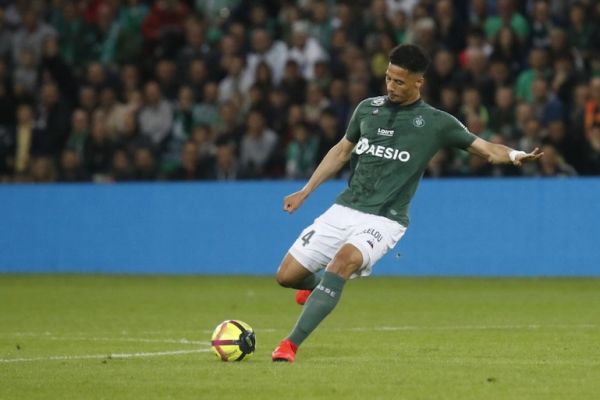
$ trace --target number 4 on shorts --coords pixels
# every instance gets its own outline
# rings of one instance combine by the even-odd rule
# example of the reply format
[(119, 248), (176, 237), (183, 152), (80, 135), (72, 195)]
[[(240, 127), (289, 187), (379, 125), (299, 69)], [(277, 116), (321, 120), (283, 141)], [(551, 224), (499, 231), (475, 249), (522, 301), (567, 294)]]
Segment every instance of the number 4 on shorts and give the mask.
[(316, 230), (312, 230), (308, 232), (303, 236), (301, 238), (303, 242), (303, 247), (304, 247), (309, 244), (310, 240), (314, 234)]

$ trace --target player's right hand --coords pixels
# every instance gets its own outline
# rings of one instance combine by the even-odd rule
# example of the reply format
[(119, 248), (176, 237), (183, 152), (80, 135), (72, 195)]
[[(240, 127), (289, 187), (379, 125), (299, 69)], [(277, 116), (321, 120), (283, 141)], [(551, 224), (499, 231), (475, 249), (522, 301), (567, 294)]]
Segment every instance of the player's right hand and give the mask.
[(291, 194), (285, 197), (283, 203), (283, 210), (291, 214), (302, 205), (304, 201), (307, 197), (307, 193), (302, 190)]

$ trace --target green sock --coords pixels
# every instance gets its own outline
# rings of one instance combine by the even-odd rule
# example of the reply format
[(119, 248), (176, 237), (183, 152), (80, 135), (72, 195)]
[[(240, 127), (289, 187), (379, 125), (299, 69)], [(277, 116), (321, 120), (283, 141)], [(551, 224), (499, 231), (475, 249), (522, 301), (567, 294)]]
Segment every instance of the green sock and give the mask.
[(322, 278), (323, 274), (322, 272), (318, 272), (310, 275), (293, 287), (294, 289), (307, 290), (313, 290), (320, 282)]
[(288, 339), (298, 346), (302, 343), (329, 313), (334, 309), (338, 302), (345, 284), (345, 279), (326, 270), (320, 283), (315, 289), (304, 306), (303, 311), (290, 335)]

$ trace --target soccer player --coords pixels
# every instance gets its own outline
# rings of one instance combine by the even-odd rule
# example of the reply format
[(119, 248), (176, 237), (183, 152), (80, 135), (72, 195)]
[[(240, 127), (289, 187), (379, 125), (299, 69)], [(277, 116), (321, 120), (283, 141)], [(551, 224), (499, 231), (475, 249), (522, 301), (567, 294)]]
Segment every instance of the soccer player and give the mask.
[[(450, 147), (460, 148), (487, 159), (490, 163), (510, 163), (519, 166), (525, 161), (537, 160), (543, 154), (537, 148), (530, 153), (514, 150), (503, 145), (490, 143), (472, 134), (456, 118), (425, 103), (419, 96), (429, 62), (427, 55), (417, 45), (403, 44), (391, 50), (386, 76), (387, 96), (364, 99), (355, 109), (344, 136), (325, 156), (304, 187), (284, 198), (283, 209), (289, 213), (294, 212), (319, 185), (334, 175), (351, 159), (351, 173), (347, 187), (337, 198), (334, 204), (301, 233), (284, 258), (276, 274), (276, 280), (281, 286), (298, 289), (296, 301), (305, 307), (289, 336), (281, 341), (272, 354), (273, 361), (293, 362), (299, 346), (335, 307), (339, 300), (346, 282), (350, 278), (369, 275), (375, 263), (398, 242), (405, 232), (409, 222), (408, 209), (428, 162), (438, 150)], [(316, 273), (324, 269), (322, 276)]]

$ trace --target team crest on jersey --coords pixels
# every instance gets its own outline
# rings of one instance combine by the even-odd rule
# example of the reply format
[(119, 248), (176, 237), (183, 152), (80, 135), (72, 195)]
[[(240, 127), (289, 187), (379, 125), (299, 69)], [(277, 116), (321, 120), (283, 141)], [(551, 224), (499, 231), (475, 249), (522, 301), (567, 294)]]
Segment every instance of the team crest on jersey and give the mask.
[(370, 104), (373, 106), (378, 106), (376, 107), (382, 106), (385, 102), (385, 97), (381, 96), (372, 100)]
[(413, 125), (418, 128), (420, 128), (424, 126), (425, 125), (425, 121), (422, 115), (417, 115), (413, 120)]

